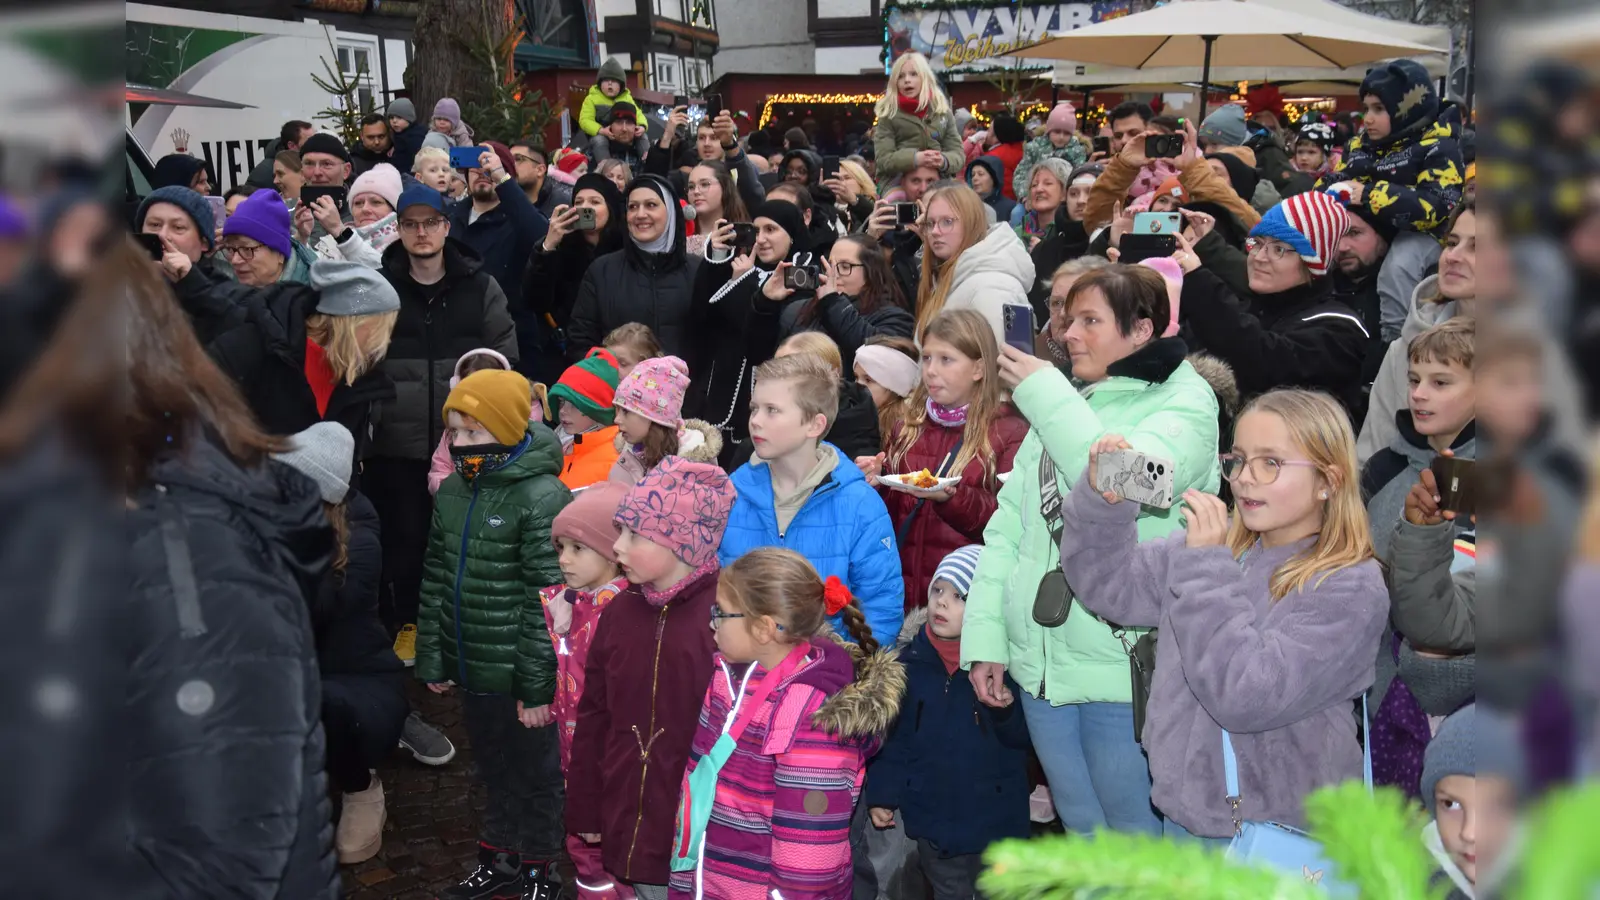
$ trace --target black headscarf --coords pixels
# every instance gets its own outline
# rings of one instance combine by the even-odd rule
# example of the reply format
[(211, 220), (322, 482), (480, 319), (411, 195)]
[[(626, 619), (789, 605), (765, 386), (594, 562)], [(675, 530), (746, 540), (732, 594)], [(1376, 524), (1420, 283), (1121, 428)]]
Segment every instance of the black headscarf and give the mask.
[(195, 175), (203, 168), (208, 174), (208, 178), (215, 187), (215, 179), (208, 164), (203, 160), (184, 154), (173, 153), (163, 157), (155, 164), (151, 181), (152, 189), (169, 186), (191, 187)]
[(751, 211), (751, 219), (766, 218), (779, 225), (791, 238), (791, 258), (798, 254), (809, 252), (812, 246), (810, 233), (804, 221), (803, 214), (797, 206), (785, 200), (766, 200)]
[[(574, 199), (581, 190), (594, 190), (601, 195), (608, 209), (609, 217), (595, 250), (596, 256), (622, 248), (627, 237), (625, 201), (620, 191), (611, 179), (602, 175), (591, 173), (579, 177), (574, 184), (572, 192)], [(564, 245), (574, 241), (584, 241), (583, 234), (571, 233), (562, 240)]]

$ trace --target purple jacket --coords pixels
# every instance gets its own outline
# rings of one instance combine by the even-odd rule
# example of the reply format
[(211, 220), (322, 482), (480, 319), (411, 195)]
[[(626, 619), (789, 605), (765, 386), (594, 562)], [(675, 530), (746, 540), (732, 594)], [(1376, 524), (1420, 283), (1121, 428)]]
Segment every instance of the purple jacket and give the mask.
[(1317, 787), (1361, 776), (1361, 757), (1353, 702), (1373, 683), (1376, 646), (1387, 619), (1388, 598), (1378, 563), (1373, 559), (1314, 580), (1308, 589), (1271, 603), (1269, 578), (1281, 564), (1308, 546), (1311, 539), (1272, 549), (1252, 548), (1242, 565), (1223, 547), (1187, 548), (1184, 531), (1140, 544), (1135, 529), (1136, 503), (1107, 504), (1082, 476), (1064, 501), (1063, 570), (1082, 605), (1118, 624), (1162, 629), (1143, 739), (1152, 775), (1152, 802), (1162, 813), (1198, 836), (1225, 837), (1234, 833), (1223, 777), (1221, 727), (1231, 731), (1239, 768), (1242, 818), (1305, 827), (1302, 799)]

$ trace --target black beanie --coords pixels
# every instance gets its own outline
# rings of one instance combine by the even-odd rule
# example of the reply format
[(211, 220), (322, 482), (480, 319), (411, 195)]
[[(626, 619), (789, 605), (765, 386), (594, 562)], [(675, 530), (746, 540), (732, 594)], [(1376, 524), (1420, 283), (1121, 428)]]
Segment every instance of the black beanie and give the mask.
[(1376, 96), (1391, 117), (1391, 136), (1401, 134), (1422, 123), (1430, 123), (1437, 117), (1440, 101), (1431, 76), (1421, 64), (1409, 59), (1399, 59), (1369, 70), (1359, 89), (1360, 96)]
[(334, 156), (347, 163), (351, 161), (348, 150), (336, 136), (326, 132), (318, 132), (301, 144), (299, 151), (302, 157), (309, 153), (321, 153)]
[(1006, 115), (996, 115), (992, 121), (993, 132), (998, 141), (1005, 144), (1022, 142), (1026, 140), (1026, 132), (1022, 123), (1013, 117)]
[(1260, 179), (1259, 173), (1240, 158), (1230, 153), (1217, 152), (1208, 154), (1205, 158), (1221, 161), (1229, 173), (1229, 181), (1234, 191), (1247, 203), (1251, 202)]
[(767, 218), (782, 227), (790, 237), (792, 244), (790, 254), (808, 252), (811, 248), (810, 236), (801, 211), (796, 205), (785, 200), (766, 200), (750, 211), (752, 222), (757, 218)]
[(1386, 241), (1392, 244), (1398, 233), (1398, 229), (1393, 222), (1391, 217), (1377, 215), (1364, 202), (1359, 204), (1350, 204), (1346, 205), (1347, 212), (1352, 216), (1360, 219), (1368, 225)]

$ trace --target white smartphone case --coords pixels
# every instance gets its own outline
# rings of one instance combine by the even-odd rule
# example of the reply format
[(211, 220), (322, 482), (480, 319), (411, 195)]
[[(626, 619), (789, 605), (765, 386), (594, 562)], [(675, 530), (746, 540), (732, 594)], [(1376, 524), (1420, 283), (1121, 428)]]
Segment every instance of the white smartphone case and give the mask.
[(1123, 498), (1156, 508), (1170, 508), (1173, 502), (1173, 487), (1174, 465), (1170, 460), (1133, 450), (1120, 450), (1101, 455), (1098, 460), (1096, 489), (1103, 492), (1110, 491)]

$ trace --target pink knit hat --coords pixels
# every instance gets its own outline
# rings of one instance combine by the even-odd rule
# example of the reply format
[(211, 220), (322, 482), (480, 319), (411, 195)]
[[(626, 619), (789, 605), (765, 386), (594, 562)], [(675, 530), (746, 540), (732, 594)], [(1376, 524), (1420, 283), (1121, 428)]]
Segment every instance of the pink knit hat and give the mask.
[(555, 517), (551, 529), (552, 540), (564, 537), (588, 547), (613, 563), (617, 560), (615, 544), (620, 536), (620, 529), (616, 522), (617, 511), (628, 490), (627, 486), (615, 481), (601, 481), (573, 495), (572, 501)]
[(376, 194), (387, 202), (391, 208), (397, 210), (402, 187), (402, 180), (399, 172), (393, 165), (386, 163), (379, 163), (356, 178), (350, 185), (348, 196), (352, 200), (364, 193)]
[(737, 492), (726, 474), (716, 465), (691, 462), (677, 456), (667, 456), (628, 492), (617, 510), (615, 523), (667, 549), (687, 565), (697, 568), (715, 560)]
[(1170, 322), (1159, 337), (1171, 337), (1177, 335), (1179, 328), (1179, 313), (1181, 293), (1183, 282), (1183, 273), (1181, 267), (1171, 257), (1151, 257), (1136, 264), (1153, 270), (1162, 276), (1167, 285), (1170, 311)]
[(1046, 121), (1046, 132), (1058, 130), (1062, 130), (1075, 133), (1078, 128), (1077, 114), (1072, 103), (1063, 100), (1051, 110)]
[(669, 428), (676, 429), (682, 425), (681, 410), (690, 382), (687, 364), (679, 357), (668, 356), (642, 360), (617, 388), (614, 404), (617, 408), (628, 410)]

